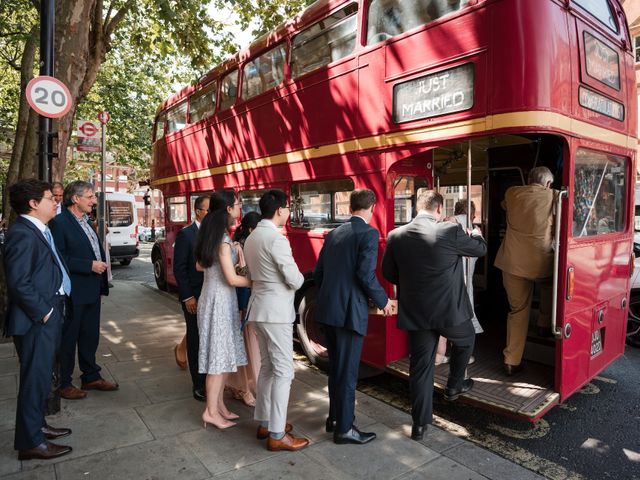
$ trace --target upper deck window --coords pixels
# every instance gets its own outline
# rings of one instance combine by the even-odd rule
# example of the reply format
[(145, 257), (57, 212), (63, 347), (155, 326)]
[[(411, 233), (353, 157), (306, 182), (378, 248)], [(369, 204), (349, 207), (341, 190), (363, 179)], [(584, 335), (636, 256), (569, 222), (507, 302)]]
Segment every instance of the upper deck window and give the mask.
[(181, 129), (185, 127), (187, 123), (187, 102), (183, 102), (171, 108), (167, 111), (167, 124), (166, 133), (168, 134)]
[(245, 100), (265, 92), (278, 85), (284, 80), (284, 66), (286, 55), (286, 50), (284, 45), (278, 45), (278, 46), (264, 53), (245, 65), (243, 71), (243, 91), (242, 96)]
[(356, 42), (357, 20), (357, 4), (351, 4), (337, 12), (311, 26), (294, 37), (292, 44), (291, 61), (292, 77), (296, 78), (304, 74), (345, 57), (353, 52)]
[(583, 8), (592, 15), (600, 22), (616, 33), (619, 33), (619, 26), (608, 0), (574, 0), (576, 4)]
[(164, 137), (166, 116), (167, 115), (163, 114), (156, 119), (155, 128), (155, 141), (157, 141), (163, 138)]
[(190, 123), (194, 123), (212, 116), (215, 112), (216, 100), (217, 82), (214, 81), (199, 91), (193, 94), (191, 97), (189, 109), (189, 119)]
[(372, 45), (401, 34), (416, 27), (430, 23), (444, 16), (460, 10), (468, 5), (469, 0), (426, 0), (419, 2), (412, 0), (371, 0), (368, 11), (367, 30), (367, 44)]
[(220, 110), (224, 110), (228, 108), (234, 104), (236, 100), (237, 94), (238, 70), (236, 69), (224, 77), (221, 83), (220, 100)]
[(640, 36), (636, 36), (638, 37), (634, 37), (634, 45), (635, 61), (636, 63), (640, 63)]
[(624, 158), (579, 148), (576, 155), (573, 207), (573, 237), (579, 237), (590, 236), (623, 231), (625, 226), (626, 195), (627, 189), (627, 162)]

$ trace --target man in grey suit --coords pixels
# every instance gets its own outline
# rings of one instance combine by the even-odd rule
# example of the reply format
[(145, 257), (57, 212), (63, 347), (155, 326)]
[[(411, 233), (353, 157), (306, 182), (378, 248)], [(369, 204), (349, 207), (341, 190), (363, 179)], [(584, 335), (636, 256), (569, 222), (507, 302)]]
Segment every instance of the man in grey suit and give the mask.
[(287, 410), (291, 383), (294, 377), (293, 354), (293, 323), (295, 319), (294, 302), (295, 291), (302, 286), (304, 279), (293, 258), (288, 240), (277, 229), (284, 226), (289, 218), (290, 210), (285, 193), (279, 190), (270, 190), (262, 196), (259, 205), (263, 219), (245, 241), (244, 252), (245, 260), (252, 279), (252, 289), (247, 311), (247, 321), (253, 322), (259, 342), (261, 366), (257, 384), (257, 394), (254, 418), (260, 422), (257, 433), (259, 439), (268, 438), (267, 447), (270, 451), (288, 450), (293, 451), (302, 449), (309, 444), (309, 440), (289, 434), (293, 426), (286, 423)]
[(444, 395), (445, 400), (453, 401), (473, 387), (473, 379), (465, 379), (465, 372), (474, 347), (475, 333), (472, 321), (473, 311), (465, 285), (462, 258), (484, 256), (487, 248), (482, 236), (467, 233), (460, 225), (440, 221), (443, 214), (443, 197), (433, 190), (419, 196), (417, 200), (417, 215), (412, 222), (390, 232), (382, 264), (382, 272), (385, 278), (398, 286), (399, 311), (397, 321), (397, 327), (408, 331), (410, 347), (410, 391), (412, 403), (412, 440), (422, 440), (425, 426), (432, 423), (432, 410), (435, 354), (439, 336), (445, 337), (453, 343), (448, 380)]

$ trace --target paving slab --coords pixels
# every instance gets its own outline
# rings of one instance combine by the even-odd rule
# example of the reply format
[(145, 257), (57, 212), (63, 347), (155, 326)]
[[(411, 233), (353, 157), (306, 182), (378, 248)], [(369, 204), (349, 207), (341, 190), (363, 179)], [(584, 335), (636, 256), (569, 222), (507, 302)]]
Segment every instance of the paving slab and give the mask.
[(15, 398), (17, 397), (18, 389), (18, 376), (15, 374), (0, 376), (0, 400)]
[(98, 415), (105, 415), (111, 412), (129, 409), (150, 404), (151, 402), (145, 393), (136, 382), (130, 381), (119, 383), (119, 389), (111, 392), (103, 392), (95, 390), (87, 391), (88, 395), (84, 399), (74, 400), (61, 399), (61, 412), (58, 414), (61, 421), (78, 417)]
[(16, 355), (15, 348), (13, 342), (14, 341), (9, 340), (7, 341), (3, 341), (0, 345), (0, 358), (2, 359), (6, 358), (15, 357)]
[(210, 474), (193, 453), (176, 438), (167, 438), (127, 447), (115, 449), (86, 457), (59, 463), (56, 467), (57, 473), (57, 478), (62, 480), (71, 479), (118, 480), (129, 479), (180, 480), (203, 480), (209, 478)]
[(137, 381), (145, 379), (164, 377), (172, 375), (183, 375), (185, 372), (176, 367), (175, 359), (171, 357), (165, 358), (154, 358), (137, 361), (116, 362), (105, 366), (117, 382), (132, 381)]
[(55, 468), (53, 465), (43, 466), (43, 467), (32, 470), (25, 471), (17, 473), (4, 477), (3, 476), (3, 480), (56, 480)]
[(545, 478), (537, 474), (469, 442), (465, 442), (459, 445), (445, 451), (443, 455), (473, 470), (494, 480), (541, 480)]
[(21, 463), (17, 458), (17, 453), (14, 449), (14, 429), (0, 432), (0, 476), (2, 476), (21, 471)]
[(181, 375), (175, 375), (164, 377), (158, 377), (141, 380), (136, 383), (149, 399), (151, 403), (162, 403), (168, 401), (187, 398), (192, 398), (192, 383), (190, 375), (186, 372)]
[(321, 389), (315, 389), (309, 388), (309, 385), (299, 380), (294, 378), (291, 385), (291, 389), (289, 399), (289, 406), (293, 405), (302, 404), (324, 398), (328, 398), (328, 389), (326, 386)]
[(19, 373), (19, 362), (17, 361), (17, 357), (7, 357), (5, 358), (0, 358), (0, 377), (5, 376), (14, 376)]
[(23, 470), (35, 468), (40, 466), (69, 461), (70, 459), (84, 457), (93, 457), (98, 453), (121, 447), (151, 441), (153, 437), (144, 423), (133, 409), (125, 409), (104, 414), (84, 417), (76, 416), (71, 423), (64, 424), (64, 414), (58, 414), (46, 418), (51, 425), (59, 427), (70, 427), (73, 431), (72, 435), (60, 439), (56, 443), (72, 446), (73, 450), (69, 455), (51, 460), (32, 460), (28, 462), (23, 462)]
[(161, 438), (204, 428), (201, 418), (204, 407), (204, 403), (197, 401), (191, 398), (176, 400), (140, 407), (136, 409), (145, 423), (156, 438)]
[(8, 398), (10, 399), (0, 400), (0, 431), (9, 430), (14, 428), (15, 424), (15, 419), (17, 402), (16, 398)]
[(385, 480), (391, 479), (413, 470), (431, 460), (437, 458), (439, 454), (416, 442), (409, 439), (401, 432), (395, 431), (377, 422), (368, 429), (377, 433), (377, 439), (366, 445), (337, 445), (330, 441), (319, 443), (305, 450), (305, 454), (311, 457), (323, 466), (338, 470), (353, 478), (372, 480), (376, 479)]
[[(486, 480), (486, 477), (446, 457), (439, 456), (435, 459), (421, 466), (416, 469), (397, 478), (397, 480)], [(511, 480), (520, 480), (517, 476)]]
[(308, 449), (298, 452), (287, 453), (270, 458), (268, 460), (258, 463), (230, 472), (225, 473), (216, 478), (222, 478), (232, 480), (327, 480), (348, 480), (353, 478), (345, 473), (335, 469), (330, 466), (322, 465), (318, 463), (306, 453)]

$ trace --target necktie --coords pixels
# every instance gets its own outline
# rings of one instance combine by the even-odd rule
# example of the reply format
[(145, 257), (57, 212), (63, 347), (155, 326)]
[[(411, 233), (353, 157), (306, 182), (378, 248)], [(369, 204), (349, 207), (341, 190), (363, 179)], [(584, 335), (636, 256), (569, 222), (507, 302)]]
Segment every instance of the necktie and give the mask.
[(55, 258), (62, 273), (63, 277), (63, 281), (62, 285), (65, 295), (69, 296), (71, 292), (71, 282), (66, 270), (59, 257), (49, 228), (47, 227), (45, 230), (44, 235), (48, 242), (51, 248)]

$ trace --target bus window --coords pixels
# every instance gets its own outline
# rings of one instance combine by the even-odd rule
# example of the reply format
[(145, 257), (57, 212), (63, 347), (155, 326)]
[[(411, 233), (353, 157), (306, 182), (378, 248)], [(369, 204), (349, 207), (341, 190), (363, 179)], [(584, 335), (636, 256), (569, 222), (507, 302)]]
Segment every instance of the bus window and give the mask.
[(225, 76), (221, 83), (220, 100), (220, 110), (225, 110), (232, 106), (235, 102), (237, 95), (237, 89), (238, 71), (237, 69)]
[[(444, 201), (444, 206), (443, 217), (455, 216), (455, 207), (458, 202), (466, 200), (466, 185), (459, 186), (447, 186), (441, 187), (439, 192), (442, 194)], [(475, 208), (475, 217), (473, 220), (474, 224), (478, 224), (482, 223), (483, 189), (482, 185), (471, 185), (471, 200)]]
[(163, 138), (164, 137), (166, 116), (167, 115), (163, 114), (156, 119), (155, 130), (155, 141), (157, 141)]
[(214, 81), (206, 86), (202, 89), (191, 96), (189, 108), (189, 122), (194, 123), (212, 116), (215, 112), (217, 82)]
[(577, 152), (575, 164), (575, 177), (573, 205), (573, 237), (579, 237), (590, 236), (623, 231), (625, 224), (625, 208), (627, 161), (621, 157), (581, 149)]
[(167, 124), (166, 133), (168, 134), (181, 129), (185, 127), (187, 123), (187, 102), (183, 102), (170, 108), (167, 113)]
[(415, 205), (417, 194), (428, 188), (428, 184), (424, 178), (408, 176), (398, 176), (394, 182), (394, 226), (398, 226), (410, 223), (415, 213)]
[(172, 197), (167, 199), (167, 204), (168, 218), (171, 223), (183, 223), (187, 222), (187, 201), (185, 196), (180, 196), (176, 197)]
[(291, 61), (292, 77), (296, 78), (304, 74), (345, 57), (351, 53), (355, 46), (357, 23), (357, 4), (353, 3), (297, 34), (292, 43)]
[(250, 212), (255, 212), (260, 213), (259, 202), (262, 195), (268, 191), (263, 189), (261, 190), (251, 190), (241, 191), (238, 196), (239, 199), (242, 203), (242, 214), (243, 216)]
[(574, 0), (574, 2), (595, 17), (598, 21), (606, 26), (613, 31), (617, 33), (619, 32), (619, 27), (616, 19), (608, 0)]
[(422, 2), (416, 2), (412, 0), (373, 0), (369, 3), (367, 26), (367, 44), (372, 45), (401, 34), (416, 27), (427, 24), (444, 16), (462, 9), (467, 6), (470, 0), (426, 0)]
[(264, 53), (245, 65), (243, 69), (243, 88), (242, 97), (246, 100), (265, 92), (281, 83), (284, 79), (284, 64), (286, 56), (286, 49), (284, 45), (279, 45), (274, 48)]
[(306, 228), (334, 228), (350, 219), (349, 204), (349, 196), (354, 187), (353, 181), (349, 179), (327, 181), (292, 185), (291, 216), (291, 226)]

